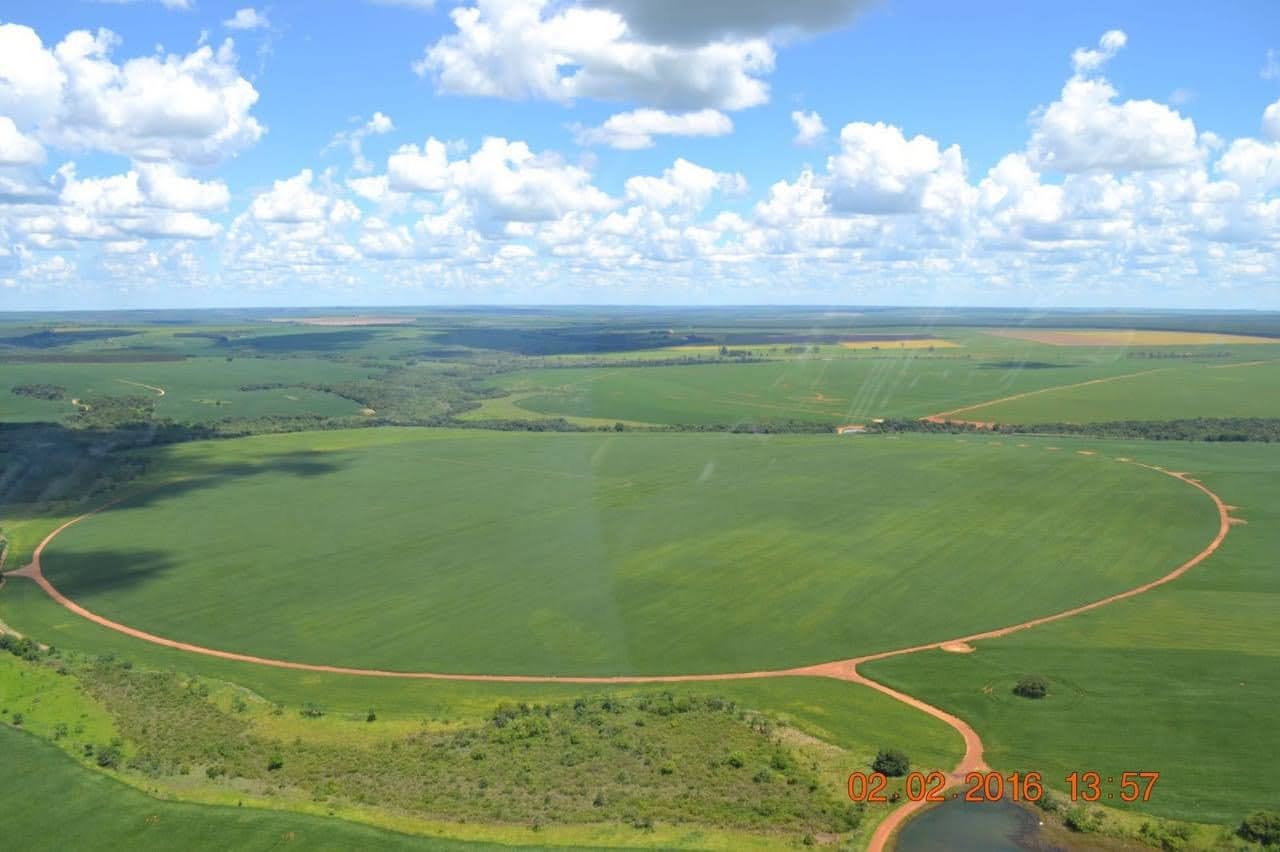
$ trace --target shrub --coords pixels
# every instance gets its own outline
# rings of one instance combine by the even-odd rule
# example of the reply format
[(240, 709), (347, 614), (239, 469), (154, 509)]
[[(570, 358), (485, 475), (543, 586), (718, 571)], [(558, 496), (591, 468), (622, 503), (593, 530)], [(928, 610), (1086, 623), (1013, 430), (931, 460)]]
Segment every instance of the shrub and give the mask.
[(1040, 699), (1048, 695), (1048, 680), (1042, 676), (1033, 674), (1021, 677), (1013, 689), (1014, 694), (1029, 699)]
[(739, 751), (734, 751), (727, 756), (724, 762), (728, 765), (734, 768), (742, 768), (745, 764), (745, 756)]
[(274, 754), (269, 757), (267, 765), (267, 771), (277, 771), (283, 767), (283, 758), (278, 754)]
[(898, 777), (906, 775), (910, 769), (910, 764), (907, 755), (900, 750), (892, 749), (885, 749), (879, 751), (872, 764), (872, 770), (890, 777)]
[(1073, 807), (1068, 810), (1064, 818), (1065, 825), (1073, 831), (1083, 833), (1097, 831), (1101, 826), (1104, 819), (1103, 813), (1096, 809), (1088, 809), (1081, 805)]
[(313, 702), (306, 702), (303, 706), (299, 713), (305, 718), (319, 718), (325, 716), (325, 711), (323, 707)]
[(121, 757), (121, 752), (119, 747), (113, 744), (97, 750), (96, 762), (99, 767), (114, 769), (118, 767)]
[(1248, 815), (1242, 822), (1237, 832), (1242, 838), (1268, 846), (1275, 844), (1280, 844), (1280, 813), (1261, 810)]

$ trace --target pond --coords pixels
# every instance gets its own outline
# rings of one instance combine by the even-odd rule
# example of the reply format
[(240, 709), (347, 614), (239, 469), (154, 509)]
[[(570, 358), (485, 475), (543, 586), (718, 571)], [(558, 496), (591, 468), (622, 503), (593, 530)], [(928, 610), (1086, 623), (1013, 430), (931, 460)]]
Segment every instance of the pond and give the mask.
[(906, 823), (898, 833), (894, 852), (1018, 852), (1056, 850), (1062, 848), (1046, 844), (1040, 837), (1040, 821), (1036, 814), (1010, 802), (968, 803), (961, 800), (952, 800), (926, 811)]

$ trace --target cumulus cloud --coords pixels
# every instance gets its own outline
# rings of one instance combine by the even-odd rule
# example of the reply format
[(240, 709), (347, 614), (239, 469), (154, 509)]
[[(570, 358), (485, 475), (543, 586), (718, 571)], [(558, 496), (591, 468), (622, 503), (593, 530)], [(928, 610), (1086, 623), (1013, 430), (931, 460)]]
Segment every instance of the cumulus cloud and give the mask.
[(632, 101), (669, 109), (741, 109), (767, 102), (768, 86), (760, 77), (774, 69), (775, 53), (766, 39), (721, 40), (692, 46), (662, 44), (641, 40), (629, 31), (625, 18), (611, 9), (553, 6), (546, 0), (475, 0), (475, 5), (461, 6), (449, 13), (457, 31), (440, 38), (413, 67), (418, 74), (434, 76), (438, 90), (450, 94), (544, 99), (567, 103), (579, 98)]
[(1084, 74), (1097, 70), (1127, 44), (1127, 36), (1122, 30), (1111, 30), (1102, 34), (1097, 49), (1077, 48), (1072, 55), (1072, 65), (1077, 74)]
[(793, 140), (795, 144), (803, 146), (813, 145), (826, 134), (827, 128), (821, 116), (815, 111), (806, 112), (800, 111), (792, 111), (791, 117), (797, 131)]
[(44, 47), (38, 35), (28, 27), (11, 24), (0, 26), (0, 110), (41, 143), (76, 150), (99, 150), (142, 160), (212, 163), (227, 158), (257, 141), (265, 130), (250, 111), (259, 97), (255, 88), (237, 72), (233, 43), (228, 40), (216, 49), (204, 44), (187, 55), (161, 54), (138, 57), (117, 65), (111, 58), (120, 41), (111, 31), (74, 31), (52, 49)]
[(388, 158), (388, 180), (390, 189), (403, 192), (441, 192), (449, 186), (450, 174), (447, 148), (445, 143), (430, 137), (421, 148), (412, 144), (402, 146)]
[(1167, 168), (1192, 163), (1200, 157), (1194, 123), (1167, 106), (1150, 100), (1117, 101), (1118, 93), (1107, 80), (1077, 77), (1066, 82), (1059, 99), (1033, 117), (1034, 130), (1028, 149), (1032, 160), (1038, 167), (1068, 173), (1095, 170), (1139, 170)]
[(0, 115), (0, 166), (38, 165), (45, 160), (44, 148), (35, 140), (21, 133), (12, 119), (7, 116)]
[(599, 127), (580, 129), (575, 136), (579, 144), (588, 145), (604, 144), (617, 149), (632, 150), (652, 147), (655, 143), (654, 137), (662, 135), (683, 136), (722, 136), (733, 132), (733, 122), (726, 114), (711, 109), (682, 113), (670, 113), (653, 109), (641, 109), (612, 115)]
[(1280, 100), (1266, 107), (1263, 117), (1263, 131), (1265, 136), (1271, 140), (1276, 142), (1280, 142)]
[(935, 140), (920, 134), (907, 140), (899, 128), (881, 123), (871, 124), (857, 122), (845, 125), (840, 134), (840, 152), (827, 160), (830, 179), (827, 189), (828, 199), (835, 210), (847, 213), (887, 214), (918, 212), (927, 206), (937, 209), (946, 202), (946, 188), (964, 182), (964, 164), (959, 148), (954, 145), (943, 151)]
[(310, 222), (326, 219), (333, 203), (327, 193), (316, 191), (313, 187), (314, 175), (311, 169), (304, 169), (295, 176), (275, 181), (271, 189), (256, 196), (248, 209), (252, 216), (259, 221), (293, 223)]
[(599, 212), (612, 208), (616, 203), (592, 183), (590, 173), (584, 169), (564, 163), (559, 157), (551, 154), (534, 155), (526, 143), (490, 137), (467, 159), (454, 163), (450, 168), (452, 184), (478, 206), (482, 217), (503, 221), (534, 222), (555, 220), (573, 211)]
[(746, 178), (739, 173), (718, 172), (696, 164), (679, 157), (660, 177), (638, 176), (627, 179), (625, 186), (625, 194), (628, 199), (654, 209), (681, 208), (689, 210), (699, 210), (703, 208), (712, 194), (718, 192), (731, 196), (742, 196), (747, 190)]
[(266, 13), (258, 11), (251, 7), (238, 9), (232, 17), (223, 21), (223, 26), (229, 29), (244, 31), (269, 28), (270, 24)]

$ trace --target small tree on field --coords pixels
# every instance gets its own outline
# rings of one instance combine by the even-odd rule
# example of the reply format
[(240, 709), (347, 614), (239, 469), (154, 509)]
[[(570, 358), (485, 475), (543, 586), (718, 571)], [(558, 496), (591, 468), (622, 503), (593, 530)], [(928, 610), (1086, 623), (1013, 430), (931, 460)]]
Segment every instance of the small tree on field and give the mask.
[(1041, 675), (1025, 675), (1019, 679), (1013, 690), (1015, 694), (1025, 698), (1034, 699), (1044, 698), (1048, 692), (1048, 680)]
[(872, 770), (891, 777), (905, 776), (910, 770), (910, 764), (907, 755), (900, 750), (892, 749), (879, 750), (872, 764)]

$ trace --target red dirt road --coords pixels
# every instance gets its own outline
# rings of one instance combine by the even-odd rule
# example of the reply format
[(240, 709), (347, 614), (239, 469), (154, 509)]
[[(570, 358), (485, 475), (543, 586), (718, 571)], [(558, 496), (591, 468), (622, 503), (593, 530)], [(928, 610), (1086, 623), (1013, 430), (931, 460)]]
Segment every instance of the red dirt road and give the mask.
[[(962, 783), (965, 773), (985, 770), (982, 740), (966, 721), (859, 673), (856, 668), (863, 663), (955, 645), (996, 638), (1074, 616), (1146, 593), (1178, 578), (1216, 552), (1232, 528), (1231, 508), (1215, 492), (1185, 473), (1124, 459), (1115, 459), (1120, 463), (1132, 464), (1176, 478), (1201, 491), (1213, 501), (1219, 516), (1219, 529), (1212, 540), (1201, 551), (1164, 576), (1134, 588), (1068, 610), (989, 631), (854, 658), (788, 669), (746, 672), (647, 676), (613, 676), (497, 675), (391, 671), (311, 664), (248, 655), (195, 645), (151, 634), (93, 613), (61, 593), (42, 573), (40, 560), (46, 546), (67, 528), (110, 507), (111, 503), (66, 521), (47, 535), (33, 551), (31, 564), (6, 576), (22, 576), (33, 580), (57, 603), (77, 615), (109, 629), (157, 645), (206, 656), (285, 669), (344, 675), (414, 679), (518, 683), (634, 684), (734, 680), (794, 676), (813, 676), (837, 679), (869, 687), (944, 722), (960, 734), (966, 746), (963, 758), (949, 775), (953, 783)], [(913, 814), (926, 805), (922, 802), (907, 802), (889, 814), (875, 831), (867, 848), (872, 852), (884, 850), (895, 831)]]

